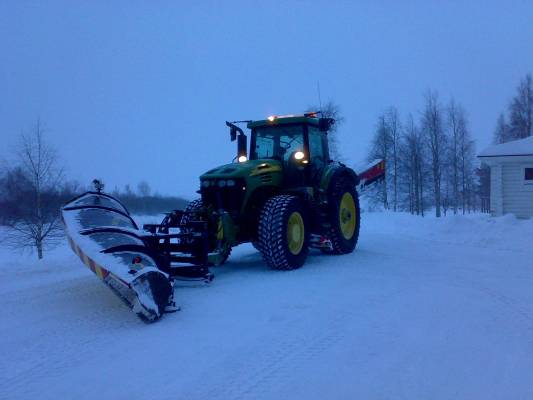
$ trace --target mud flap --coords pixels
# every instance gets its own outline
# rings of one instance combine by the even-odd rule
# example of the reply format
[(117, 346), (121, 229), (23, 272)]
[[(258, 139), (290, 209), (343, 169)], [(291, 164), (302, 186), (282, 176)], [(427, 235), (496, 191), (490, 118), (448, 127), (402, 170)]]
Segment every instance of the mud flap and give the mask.
[(174, 292), (169, 275), (160, 269), (164, 262), (147, 246), (139, 229), (127, 210), (118, 200), (107, 194), (95, 192), (87, 192), (67, 203), (62, 209), (62, 218), (69, 243), (72, 249), (86, 266), (118, 296), (145, 322), (153, 322), (161, 317)]

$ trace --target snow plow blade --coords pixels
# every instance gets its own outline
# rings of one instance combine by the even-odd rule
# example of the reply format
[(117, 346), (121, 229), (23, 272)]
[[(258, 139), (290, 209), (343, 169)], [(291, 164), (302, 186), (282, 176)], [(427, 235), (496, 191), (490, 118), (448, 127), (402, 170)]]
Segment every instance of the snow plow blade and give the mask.
[(67, 238), (74, 253), (78, 255), (82, 262), (134, 311), (144, 322), (153, 322), (161, 317), (173, 294), (173, 289), (169, 275), (159, 269), (164, 262), (158, 259), (159, 255), (147, 246), (142, 233), (122, 203), (110, 195), (98, 192), (87, 192), (75, 198), (62, 207), (61, 212)]

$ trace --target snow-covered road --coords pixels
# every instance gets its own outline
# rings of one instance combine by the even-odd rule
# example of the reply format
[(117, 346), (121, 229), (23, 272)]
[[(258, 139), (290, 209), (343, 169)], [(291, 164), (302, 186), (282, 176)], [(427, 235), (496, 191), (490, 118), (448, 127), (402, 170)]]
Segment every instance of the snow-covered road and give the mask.
[(238, 247), (226, 265), (213, 270), (217, 277), (210, 286), (176, 288), (176, 297), (183, 310), (151, 325), (143, 324), (64, 247), (55, 250), (40, 264), (27, 257), (0, 251), (0, 399), (354, 399), (533, 399), (533, 221), (518, 221), (511, 218), (491, 219), (485, 216), (424, 219), (402, 215), (366, 213), (363, 217), (363, 227), (358, 248), (352, 255), (332, 257), (314, 253), (302, 269), (289, 272), (269, 271), (250, 245)]

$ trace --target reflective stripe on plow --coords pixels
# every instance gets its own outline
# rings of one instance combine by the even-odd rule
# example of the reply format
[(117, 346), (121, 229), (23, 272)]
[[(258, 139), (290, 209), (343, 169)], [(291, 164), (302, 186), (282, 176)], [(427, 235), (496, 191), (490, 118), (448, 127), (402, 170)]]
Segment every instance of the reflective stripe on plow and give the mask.
[(89, 259), (89, 262), (91, 266), (91, 268), (99, 278), (103, 280), (107, 275), (104, 276), (104, 271), (106, 271), (102, 268), (91, 259)]
[(89, 268), (99, 277), (100, 277), (97, 271), (97, 267), (95, 262), (91, 259), (87, 257), (88, 263)]
[[(69, 243), (71, 247), (74, 252), (86, 266), (102, 280), (103, 280), (111, 273), (98, 264), (84, 253), (79, 246), (77, 246), (73, 240), (67, 235)], [(127, 283), (119, 279), (120, 281), (129, 286)]]

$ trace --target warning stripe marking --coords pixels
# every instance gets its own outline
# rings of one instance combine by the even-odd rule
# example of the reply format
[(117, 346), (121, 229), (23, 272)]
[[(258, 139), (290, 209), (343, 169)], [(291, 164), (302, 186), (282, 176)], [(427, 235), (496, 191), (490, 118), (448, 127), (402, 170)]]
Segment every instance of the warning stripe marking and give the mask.
[[(110, 273), (109, 271), (97, 263), (92, 259), (85, 254), (81, 249), (72, 239), (68, 234), (67, 236), (68, 242), (73, 251), (80, 259), (99, 279), (104, 280)], [(129, 287), (129, 284), (118, 277), (116, 278)]]

